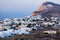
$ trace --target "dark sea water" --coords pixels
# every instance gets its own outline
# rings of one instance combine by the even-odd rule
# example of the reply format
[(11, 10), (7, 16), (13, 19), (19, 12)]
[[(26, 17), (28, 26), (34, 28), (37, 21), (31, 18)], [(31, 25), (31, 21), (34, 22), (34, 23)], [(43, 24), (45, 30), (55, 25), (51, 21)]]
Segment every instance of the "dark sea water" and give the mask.
[(32, 8), (31, 10), (30, 8), (28, 9), (24, 10), (26, 9), (20, 10), (16, 11), (18, 10), (11, 10), (13, 11), (9, 10), (11, 11), (7, 10), (6, 11), (4, 10), (3, 12), (3, 9), (0, 13), (0, 20), (2, 20), (6, 18), (25, 18), (27, 16), (31, 16), (32, 13), (35, 9), (36, 11), (36, 8)]
[(0, 20), (2, 20), (6, 18), (23, 18), (27, 16), (29, 16), (33, 13), (29, 12), (21, 12), (17, 13), (13, 12), (9, 12), (5, 13), (1, 13), (0, 16)]

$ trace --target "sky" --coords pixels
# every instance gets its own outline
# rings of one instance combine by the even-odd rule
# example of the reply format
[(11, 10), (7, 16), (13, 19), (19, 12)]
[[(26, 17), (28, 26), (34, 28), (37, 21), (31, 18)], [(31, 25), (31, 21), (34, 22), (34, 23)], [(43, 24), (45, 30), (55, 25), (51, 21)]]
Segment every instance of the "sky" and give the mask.
[(0, 19), (11, 18), (18, 18), (28, 16), (32, 14), (32, 12), (37, 10), (43, 2), (49, 1), (54, 2), (60, 4), (60, 1), (58, 0), (0, 0)]

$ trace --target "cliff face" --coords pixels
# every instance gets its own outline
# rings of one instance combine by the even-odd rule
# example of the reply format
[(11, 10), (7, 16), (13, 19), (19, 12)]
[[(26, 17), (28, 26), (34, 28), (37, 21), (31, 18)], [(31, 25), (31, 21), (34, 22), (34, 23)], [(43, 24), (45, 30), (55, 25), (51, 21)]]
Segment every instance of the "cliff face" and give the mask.
[[(58, 4), (50, 2), (46, 2), (44, 3), (40, 6), (41, 7), (37, 9), (39, 10), (33, 12), (32, 15), (33, 16), (38, 15), (39, 14), (43, 14), (43, 16), (48, 16), (46, 17), (51, 16), (60, 16), (60, 4)], [(34, 14), (35, 15), (33, 15), (33, 14)]]

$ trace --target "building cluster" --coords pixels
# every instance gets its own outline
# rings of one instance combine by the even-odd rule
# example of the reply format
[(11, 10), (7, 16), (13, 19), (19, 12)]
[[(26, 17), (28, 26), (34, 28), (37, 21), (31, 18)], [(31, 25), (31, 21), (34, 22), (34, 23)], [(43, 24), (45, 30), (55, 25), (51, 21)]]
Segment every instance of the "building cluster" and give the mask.
[(28, 16), (24, 18), (12, 18), (14, 19), (7, 18), (2, 21), (0, 21), (0, 37), (5, 38), (3, 37), (8, 37), (20, 34), (31, 34), (30, 31), (43, 30), (59, 30), (60, 28), (60, 21), (59, 17), (50, 17), (52, 18), (45, 17), (40, 16), (42, 15), (37, 15), (35, 16)]

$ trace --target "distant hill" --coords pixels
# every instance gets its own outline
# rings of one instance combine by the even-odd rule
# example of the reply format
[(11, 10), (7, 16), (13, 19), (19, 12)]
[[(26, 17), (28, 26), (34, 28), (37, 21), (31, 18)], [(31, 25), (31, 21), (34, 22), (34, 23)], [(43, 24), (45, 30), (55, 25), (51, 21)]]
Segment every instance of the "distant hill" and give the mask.
[[(41, 7), (37, 9), (39, 10), (33, 12), (32, 14), (36, 14), (35, 15), (42, 14), (44, 16), (50, 17), (51, 16), (60, 16), (60, 4), (58, 4), (51, 2), (45, 2), (40, 6)], [(34, 15), (33, 15), (33, 16), (34, 16)]]

